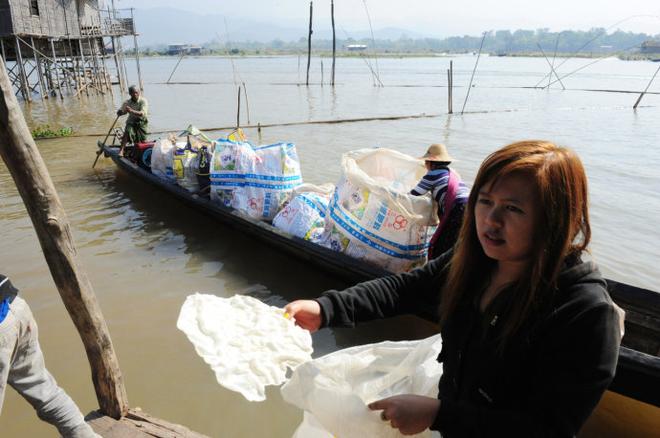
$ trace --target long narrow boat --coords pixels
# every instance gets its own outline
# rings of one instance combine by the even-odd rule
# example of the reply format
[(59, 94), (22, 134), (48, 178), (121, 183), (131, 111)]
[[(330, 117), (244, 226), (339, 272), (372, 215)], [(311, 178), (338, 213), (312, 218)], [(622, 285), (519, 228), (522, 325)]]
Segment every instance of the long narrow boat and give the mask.
[[(612, 297), (626, 312), (626, 333), (620, 350), (616, 376), (608, 391), (582, 432), (580, 436), (660, 436), (660, 293), (609, 280), (608, 288)], [(229, 226), (260, 239), (266, 243), (351, 282), (361, 281), (389, 275), (388, 271), (286, 233), (265, 222), (257, 220), (237, 210), (214, 203), (208, 199), (194, 194), (175, 184), (164, 180), (139, 167), (131, 161), (118, 155), (118, 148), (113, 146), (102, 146), (103, 153), (112, 159), (119, 168), (174, 196), (178, 200), (216, 219)]]

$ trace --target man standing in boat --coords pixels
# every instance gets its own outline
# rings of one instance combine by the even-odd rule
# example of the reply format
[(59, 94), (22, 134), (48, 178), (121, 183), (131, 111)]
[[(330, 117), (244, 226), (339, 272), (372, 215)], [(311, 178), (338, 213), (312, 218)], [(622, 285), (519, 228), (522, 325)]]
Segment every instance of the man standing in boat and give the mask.
[(146, 99), (140, 95), (140, 91), (137, 86), (133, 85), (128, 88), (130, 98), (123, 103), (121, 107), (117, 112), (117, 116), (128, 114), (123, 137), (122, 137), (120, 153), (123, 156), (124, 149), (127, 143), (133, 144), (146, 141), (148, 125), (148, 103)]

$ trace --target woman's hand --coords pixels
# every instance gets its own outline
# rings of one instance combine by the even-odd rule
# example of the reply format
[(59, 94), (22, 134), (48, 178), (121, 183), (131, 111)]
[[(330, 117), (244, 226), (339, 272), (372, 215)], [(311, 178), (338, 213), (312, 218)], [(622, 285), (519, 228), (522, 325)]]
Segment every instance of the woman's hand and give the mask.
[(384, 421), (390, 421), (392, 427), (397, 429), (404, 435), (412, 435), (420, 433), (429, 428), (433, 423), (440, 407), (440, 400), (433, 398), (423, 396), (408, 394), (394, 396), (371, 403), (367, 406), (372, 410), (382, 410), (381, 417)]
[(284, 308), (285, 312), (301, 327), (308, 330), (313, 333), (318, 330), (321, 326), (322, 319), (320, 306), (318, 302), (313, 300), (297, 300), (287, 304)]

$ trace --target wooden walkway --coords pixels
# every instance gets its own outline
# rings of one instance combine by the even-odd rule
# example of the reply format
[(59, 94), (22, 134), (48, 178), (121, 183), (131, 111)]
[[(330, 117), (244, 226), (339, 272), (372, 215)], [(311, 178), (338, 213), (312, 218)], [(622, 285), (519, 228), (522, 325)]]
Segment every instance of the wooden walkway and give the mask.
[(92, 412), (86, 416), (86, 420), (94, 430), (97, 433), (105, 438), (155, 438), (209, 438), (209, 437), (190, 430), (187, 427), (165, 421), (154, 417), (144, 412), (138, 408), (128, 410), (127, 415), (118, 420), (101, 414), (97, 411)]

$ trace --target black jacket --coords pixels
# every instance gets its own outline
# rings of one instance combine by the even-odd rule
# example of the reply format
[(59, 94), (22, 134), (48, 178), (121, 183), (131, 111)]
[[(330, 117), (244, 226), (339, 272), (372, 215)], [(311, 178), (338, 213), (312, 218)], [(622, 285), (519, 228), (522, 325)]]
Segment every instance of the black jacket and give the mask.
[[(443, 365), (443, 373), (439, 385), (440, 410), (431, 428), (442, 432), (444, 437), (479, 437), (483, 436), (534, 437), (539, 436), (566, 437), (575, 436), (598, 402), (614, 376), (620, 340), (618, 317), (605, 287), (605, 283), (594, 263), (578, 261), (560, 274), (557, 290), (545, 309), (534, 314), (502, 352), (498, 352), (494, 340), (506, 315), (499, 315), (498, 310), (506, 307), (506, 292), (499, 294), (483, 315), (478, 309), (478, 300), (461, 303), (442, 329), (443, 347), (438, 359)], [(446, 254), (414, 271), (362, 283), (343, 291), (327, 291), (317, 300), (321, 306), (324, 325), (353, 327), (357, 322), (403, 314), (415, 314), (437, 322), (441, 288), (445, 275), (443, 269), (450, 255)]]

